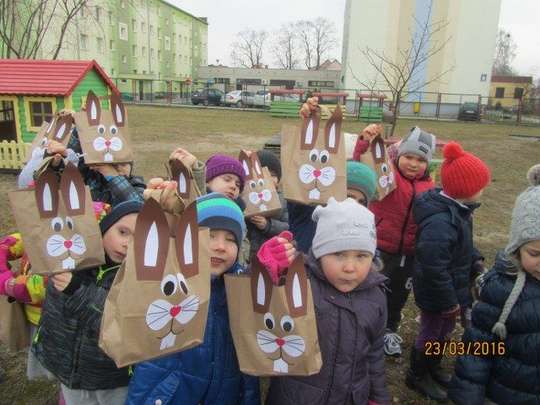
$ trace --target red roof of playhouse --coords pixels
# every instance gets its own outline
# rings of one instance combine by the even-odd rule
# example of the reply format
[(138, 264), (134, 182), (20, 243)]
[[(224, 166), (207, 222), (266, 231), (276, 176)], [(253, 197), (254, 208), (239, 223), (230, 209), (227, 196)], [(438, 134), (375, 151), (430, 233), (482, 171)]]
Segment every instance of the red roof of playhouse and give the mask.
[(87, 61), (45, 60), (11, 59), (0, 59), (0, 94), (27, 95), (68, 96), (90, 70), (94, 69), (114, 92), (118, 93), (118, 90), (107, 74), (99, 65), (95, 60)]

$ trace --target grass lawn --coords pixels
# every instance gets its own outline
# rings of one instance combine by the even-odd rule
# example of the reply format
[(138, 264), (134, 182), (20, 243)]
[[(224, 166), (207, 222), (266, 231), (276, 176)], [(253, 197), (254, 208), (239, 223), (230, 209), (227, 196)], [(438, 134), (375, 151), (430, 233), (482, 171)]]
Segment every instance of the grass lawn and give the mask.
[[(278, 133), (282, 124), (294, 122), (290, 119), (271, 118), (268, 113), (222, 110), (129, 106), (130, 128), (136, 156), (135, 173), (148, 178), (165, 175), (164, 165), (171, 150), (177, 146), (184, 146), (203, 161), (218, 151), (236, 156), (240, 148), (249, 149), (258, 149), (273, 135)], [(505, 245), (512, 207), (516, 195), (526, 187), (525, 173), (532, 164), (540, 163), (540, 141), (533, 138), (512, 138), (508, 134), (540, 135), (540, 128), (521, 127), (472, 123), (400, 120), (396, 134), (403, 135), (415, 124), (437, 135), (439, 139), (460, 141), (467, 151), (471, 151), (486, 161), (492, 170), (493, 180), (483, 197), (483, 205), (475, 215), (475, 241), (491, 266), (496, 250)], [(55, 404), (56, 386), (46, 383), (27, 383), (25, 377), (25, 355), (9, 354), (0, 347), (0, 366), (6, 370), (6, 379), (0, 386), (0, 404)], [(387, 379), (395, 403), (408, 404), (418, 404), (429, 403), (405, 387), (404, 381), (408, 356), (387, 360)], [(408, 300), (400, 333), (404, 339), (404, 346), (410, 348), (418, 326), (415, 320), (416, 310), (413, 300)], [(15, 185), (15, 175), (0, 174), (0, 201), (4, 207), (8, 207), (7, 194)], [(2, 235), (15, 230), (9, 207), (0, 214), (0, 231)], [(345, 132), (359, 132), (363, 127), (362, 123), (346, 121), (342, 127)], [(456, 338), (460, 336), (461, 330), (457, 329)]]

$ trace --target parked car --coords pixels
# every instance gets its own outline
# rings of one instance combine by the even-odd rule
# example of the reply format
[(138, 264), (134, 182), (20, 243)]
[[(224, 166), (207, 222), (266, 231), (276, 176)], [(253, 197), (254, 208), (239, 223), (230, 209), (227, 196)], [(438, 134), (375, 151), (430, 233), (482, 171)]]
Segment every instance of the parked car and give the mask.
[(254, 93), (246, 91), (236, 90), (230, 92), (226, 94), (225, 99), (225, 105), (238, 107), (253, 106), (254, 104)]
[(480, 119), (480, 111), (478, 103), (471, 102), (467, 102), (463, 104), (460, 107), (458, 115), (458, 120), (470, 120), (479, 121)]
[(191, 98), (192, 104), (197, 105), (200, 103), (206, 106), (210, 104), (218, 105), (218, 106), (224, 102), (224, 94), (221, 90), (217, 89), (213, 89), (204, 89), (193, 92)]
[(271, 103), (271, 95), (269, 91), (260, 90), (255, 93), (254, 100), (254, 106), (257, 107), (261, 107), (265, 108), (266, 107), (270, 107)]

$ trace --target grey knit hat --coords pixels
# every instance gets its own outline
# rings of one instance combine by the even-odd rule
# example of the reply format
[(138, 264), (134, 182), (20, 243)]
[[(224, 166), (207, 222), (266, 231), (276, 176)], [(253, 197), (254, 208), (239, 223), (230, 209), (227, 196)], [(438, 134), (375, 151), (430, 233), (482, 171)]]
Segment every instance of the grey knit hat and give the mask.
[(418, 127), (413, 127), (410, 132), (401, 142), (398, 149), (398, 157), (404, 154), (409, 153), (421, 156), (429, 162), (431, 161), (436, 145), (436, 137), (432, 134), (424, 131)]
[(505, 323), (525, 284), (526, 275), (517, 257), (517, 253), (520, 247), (531, 241), (540, 240), (540, 163), (529, 169), (527, 176), (531, 186), (518, 196), (513, 210), (509, 241), (504, 253), (515, 263), (518, 270), (516, 281), (509, 296), (504, 305), (500, 317), (493, 327), (492, 332), (498, 335), (501, 339), (505, 339), (507, 334)]
[(328, 254), (350, 250), (356, 250), (368, 252), (374, 255), (376, 247), (376, 231), (373, 213), (363, 206), (359, 204), (353, 199), (349, 198), (341, 202), (337, 202), (333, 197), (330, 197), (326, 206), (318, 206), (313, 213), (312, 218), (317, 224), (316, 232), (312, 244), (312, 250), (316, 259)]

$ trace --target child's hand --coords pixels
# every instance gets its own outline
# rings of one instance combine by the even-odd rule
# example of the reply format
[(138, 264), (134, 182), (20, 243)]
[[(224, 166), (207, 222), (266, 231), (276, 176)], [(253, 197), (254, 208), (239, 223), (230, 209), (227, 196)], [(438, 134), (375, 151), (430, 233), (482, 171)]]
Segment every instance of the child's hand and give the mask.
[(51, 277), (54, 286), (57, 290), (61, 292), (65, 290), (70, 283), (72, 279), (73, 275), (71, 272), (65, 272), (63, 273), (57, 274)]
[(192, 168), (198, 159), (195, 156), (185, 149), (181, 148), (176, 148), (171, 154), (169, 158), (169, 160), (178, 160), (182, 162), (187, 168)]
[(382, 126), (379, 124), (370, 124), (362, 130), (361, 135), (364, 139), (370, 142), (371, 140), (382, 133)]
[(457, 316), (460, 311), (460, 306), (461, 305), (457, 304), (456, 305), (448, 310), (442, 312), (441, 314), (443, 318), (451, 318)]
[(282, 273), (292, 262), (297, 251), (291, 242), (293, 238), (292, 232), (285, 231), (263, 243), (257, 254), (259, 260), (267, 269), (274, 284), (277, 284)]
[(258, 229), (262, 230), (266, 229), (268, 222), (266, 218), (262, 216), (257, 215), (250, 218), (250, 222), (252, 222)]
[(98, 172), (104, 176), (118, 176), (119, 174), (118, 172), (113, 165), (109, 164), (100, 164), (98, 165), (91, 165), (90, 168), (91, 169)]
[(47, 154), (51, 156), (53, 156), (52, 166), (55, 167), (59, 166), (59, 165), (64, 157), (67, 157), (67, 152), (66, 148), (63, 144), (53, 140), (50, 140), (47, 146)]

